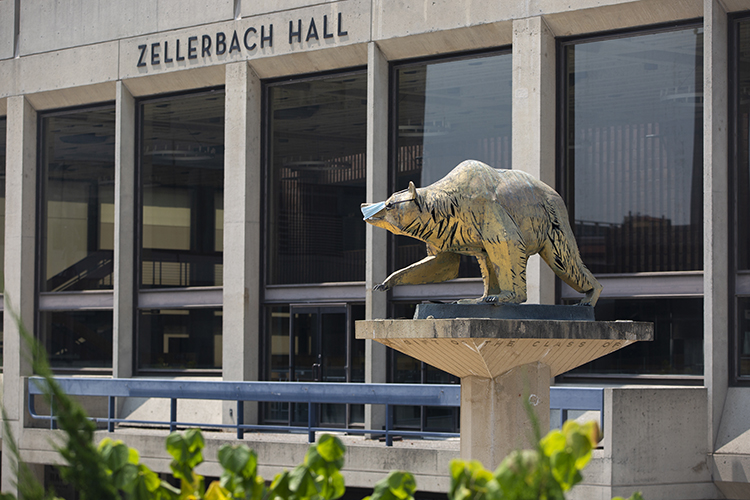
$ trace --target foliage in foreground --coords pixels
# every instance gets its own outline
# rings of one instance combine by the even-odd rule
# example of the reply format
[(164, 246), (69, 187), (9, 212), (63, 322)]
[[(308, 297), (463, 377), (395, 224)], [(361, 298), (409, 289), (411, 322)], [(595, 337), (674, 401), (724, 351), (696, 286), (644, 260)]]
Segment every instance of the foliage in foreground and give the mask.
[[(322, 435), (317, 443), (310, 446), (302, 463), (292, 470), (277, 474), (269, 486), (257, 472), (257, 455), (245, 445), (222, 445), (218, 451), (218, 460), (223, 469), (220, 479), (206, 486), (204, 478), (194, 470), (203, 460), (204, 438), (199, 429), (171, 433), (166, 440), (167, 451), (173, 458), (170, 465), (174, 478), (179, 481), (179, 488), (170, 485), (140, 461), (139, 452), (121, 442), (106, 438), (96, 447), (93, 442), (95, 426), (78, 404), (65, 394), (55, 382), (43, 348), (14, 316), (22, 336), (29, 348), (33, 371), (46, 380), (45, 397), (50, 404), (54, 398), (59, 428), (63, 431), (64, 441), (56, 448), (67, 465), (60, 468), (62, 478), (74, 487), (82, 500), (124, 499), (129, 500), (336, 500), (345, 493), (344, 477), (341, 473), (346, 449), (340, 439), (330, 435)], [(599, 440), (599, 427), (594, 421), (581, 425), (574, 421), (567, 421), (561, 430), (553, 430), (538, 442), (536, 449), (513, 451), (494, 472), (486, 470), (478, 461), (453, 460), (450, 464), (451, 486), (447, 496), (451, 500), (564, 500), (567, 491), (582, 480), (581, 474)], [(53, 492), (44, 490), (27, 467), (19, 459), (19, 452), (5, 417), (5, 437), (8, 441), (19, 494), (25, 500), (57, 499)], [(394, 471), (375, 485), (372, 495), (363, 500), (413, 500), (417, 488), (414, 476), (406, 471)], [(13, 500), (16, 496), (0, 493), (0, 500)], [(628, 500), (643, 500), (638, 492)]]

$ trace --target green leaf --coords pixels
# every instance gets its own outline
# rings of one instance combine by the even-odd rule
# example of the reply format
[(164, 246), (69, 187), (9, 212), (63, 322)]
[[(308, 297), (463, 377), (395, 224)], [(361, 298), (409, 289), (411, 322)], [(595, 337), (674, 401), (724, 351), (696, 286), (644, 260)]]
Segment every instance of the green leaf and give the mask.
[(290, 474), (286, 470), (281, 473), (276, 475), (269, 489), (269, 496), (271, 500), (277, 499), (289, 499), (292, 497), (292, 493), (289, 487), (289, 480)]
[(391, 471), (388, 476), (377, 483), (374, 488), (373, 493), (370, 498), (372, 500), (413, 500), (413, 496), (416, 489), (416, 483), (412, 474), (407, 472), (399, 471)]
[(257, 458), (253, 460), (254, 464), (249, 463), (255, 454), (245, 445), (234, 446), (228, 445), (223, 445), (218, 452), (218, 459), (223, 468), (241, 476), (248, 477), (243, 472), (248, 467), (248, 474), (251, 470), (253, 477), (255, 474), (253, 465), (257, 463)]
[(231, 498), (229, 492), (220, 486), (219, 482), (213, 481), (210, 485), (204, 496), (205, 500), (230, 500)]
[(343, 458), (346, 451), (346, 447), (340, 439), (334, 436), (327, 434), (325, 434), (320, 437), (316, 447), (317, 451), (326, 462), (335, 463), (341, 462), (339, 468), (343, 467)]
[(331, 483), (333, 486), (333, 494), (330, 498), (331, 500), (335, 500), (343, 496), (345, 492), (345, 483), (344, 476), (340, 472), (336, 471), (331, 478)]
[(311, 498), (319, 493), (319, 491), (316, 479), (308, 468), (304, 466), (298, 466), (289, 474), (289, 490), (301, 499)]
[(136, 449), (132, 448), (129, 448), (128, 462), (132, 464), (138, 465), (139, 463), (139, 453)]

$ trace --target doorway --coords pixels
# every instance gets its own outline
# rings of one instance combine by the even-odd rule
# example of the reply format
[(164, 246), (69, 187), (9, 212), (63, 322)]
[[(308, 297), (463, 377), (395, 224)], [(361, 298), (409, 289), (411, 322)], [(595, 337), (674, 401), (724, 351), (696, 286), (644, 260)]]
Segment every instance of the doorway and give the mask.
[[(266, 370), (268, 380), (304, 382), (364, 382), (364, 341), (354, 339), (354, 321), (364, 318), (364, 304), (328, 304), (324, 305), (292, 304), (288, 306), (270, 308), (270, 350)], [(364, 422), (364, 405), (320, 404), (316, 411), (316, 420), (321, 425), (331, 427), (361, 426)], [(308, 404), (268, 403), (264, 419), (268, 422), (284, 422), (290, 425), (308, 425)]]

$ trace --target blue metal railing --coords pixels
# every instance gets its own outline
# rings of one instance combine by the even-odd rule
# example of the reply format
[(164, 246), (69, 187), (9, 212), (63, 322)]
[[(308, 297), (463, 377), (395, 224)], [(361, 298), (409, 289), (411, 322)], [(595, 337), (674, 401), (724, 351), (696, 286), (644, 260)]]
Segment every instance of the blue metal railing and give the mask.
[[(285, 432), (307, 429), (309, 442), (314, 442), (316, 432), (335, 432), (343, 429), (322, 427), (315, 422), (317, 405), (326, 403), (375, 404), (385, 405), (386, 415), (385, 429), (346, 428), (346, 432), (353, 434), (385, 434), (386, 446), (392, 446), (393, 435), (427, 437), (459, 437), (458, 433), (397, 430), (393, 428), (393, 406), (437, 406), (460, 407), (460, 385), (414, 384), (313, 383), (287, 382), (190, 381), (155, 379), (108, 379), (56, 377), (56, 381), (68, 395), (108, 397), (108, 417), (92, 419), (107, 424), (108, 432), (113, 432), (116, 423), (129, 423), (153, 425), (169, 425), (170, 432), (179, 427), (207, 427), (236, 429), (238, 439), (243, 439), (245, 430), (259, 430)], [(308, 404), (308, 427), (269, 425), (244, 424), (244, 405), (246, 401)], [(236, 402), (236, 424), (212, 424), (177, 421), (177, 403), (178, 399), (198, 399)], [(561, 420), (567, 417), (567, 410), (591, 410), (603, 412), (603, 389), (552, 387), (549, 407), (560, 410)], [(115, 401), (117, 397), (161, 398), (170, 399), (170, 416), (168, 421), (125, 419), (115, 418)], [(30, 377), (28, 405), (32, 418), (49, 420), (55, 429), (54, 403), (49, 416), (36, 414), (33, 396), (43, 394), (46, 384), (41, 377)]]

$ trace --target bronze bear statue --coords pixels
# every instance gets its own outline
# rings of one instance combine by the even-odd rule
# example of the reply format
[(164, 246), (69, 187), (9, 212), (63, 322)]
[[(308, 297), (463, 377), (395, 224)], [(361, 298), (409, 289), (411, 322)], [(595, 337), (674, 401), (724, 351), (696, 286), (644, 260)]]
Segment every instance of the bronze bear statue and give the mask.
[(465, 160), (442, 179), (429, 186), (417, 189), (411, 181), (408, 189), (395, 193), (384, 202), (362, 205), (361, 209), (366, 222), (396, 234), (410, 236), (426, 243), (428, 257), (392, 274), (382, 283), (374, 287), (375, 290), (388, 290), (397, 285), (435, 283), (457, 278), (461, 254), (475, 256), (479, 262), (484, 284), (484, 295), (474, 302), (495, 302), (518, 303), (526, 301), (526, 269), (528, 257), (537, 253), (565, 283), (585, 295), (580, 304), (594, 306), (603, 288), (582, 261), (568, 219), (568, 214), (562, 199), (552, 188), (528, 174), (517, 170), (498, 170), (476, 160)]

